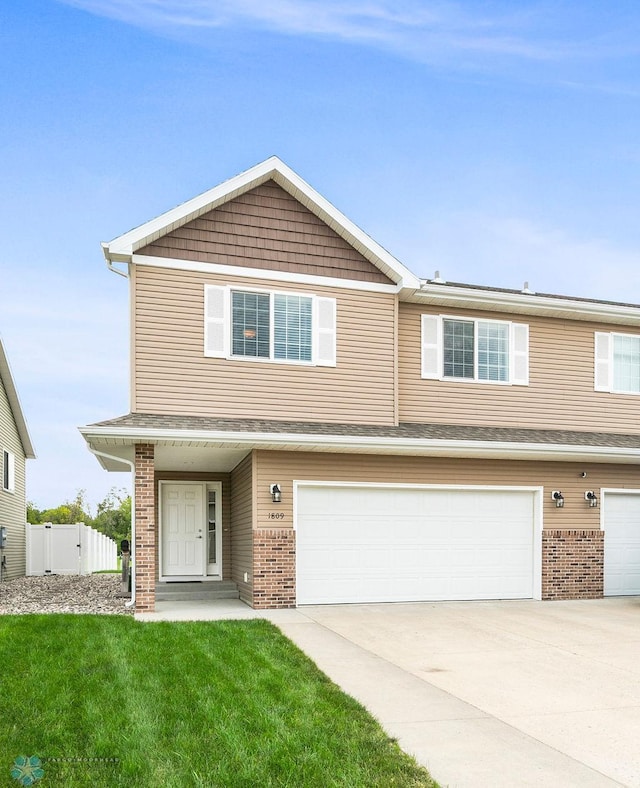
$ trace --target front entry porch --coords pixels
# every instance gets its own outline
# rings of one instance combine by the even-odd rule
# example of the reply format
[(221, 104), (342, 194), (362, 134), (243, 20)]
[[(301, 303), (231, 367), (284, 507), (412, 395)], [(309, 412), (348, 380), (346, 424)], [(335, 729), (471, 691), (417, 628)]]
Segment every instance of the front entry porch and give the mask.
[(199, 457), (199, 465), (191, 463), (192, 470), (170, 470), (180, 464), (161, 455), (158, 463), (158, 447), (150, 444), (136, 444), (135, 449), (135, 607), (137, 612), (153, 611), (156, 602), (199, 603), (224, 599), (238, 599), (240, 595), (231, 564), (230, 472), (219, 469), (214, 452)]
[[(135, 608), (137, 613), (154, 612), (156, 603), (165, 604), (167, 594), (173, 597), (172, 604), (206, 604), (207, 600), (231, 589), (224, 583), (233, 582), (233, 596), (254, 608), (291, 607), (295, 605), (295, 535), (290, 523), (282, 523), (284, 505), (272, 503), (269, 494), (266, 513), (259, 510), (269, 485), (256, 486), (256, 457), (254, 451), (214, 446), (175, 446), (173, 441), (153, 443), (135, 443), (132, 448), (135, 473), (135, 533), (134, 544)], [(255, 527), (254, 521), (266, 520), (265, 527)], [(206, 599), (194, 599), (194, 593)]]

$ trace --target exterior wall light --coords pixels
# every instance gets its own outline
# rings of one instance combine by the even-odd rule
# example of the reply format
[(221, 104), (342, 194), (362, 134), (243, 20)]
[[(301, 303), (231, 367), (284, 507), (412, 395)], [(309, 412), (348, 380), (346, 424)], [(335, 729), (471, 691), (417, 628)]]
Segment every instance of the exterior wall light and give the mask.
[(596, 494), (593, 490), (585, 491), (584, 497), (590, 507), (597, 507), (598, 501)]
[(281, 503), (281, 489), (279, 484), (275, 483), (270, 485), (270, 493), (272, 497), (272, 503)]
[(564, 497), (561, 491), (552, 491), (551, 495), (551, 499), (554, 501), (557, 508), (562, 508), (564, 505)]

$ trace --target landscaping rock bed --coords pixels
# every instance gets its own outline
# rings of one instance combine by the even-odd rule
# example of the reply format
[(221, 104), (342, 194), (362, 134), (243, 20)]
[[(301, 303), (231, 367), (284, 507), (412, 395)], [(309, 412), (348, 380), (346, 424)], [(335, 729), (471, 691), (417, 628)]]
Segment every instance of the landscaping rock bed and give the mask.
[(83, 576), (53, 575), (33, 577), (25, 577), (0, 583), (0, 614), (47, 613), (87, 613), (110, 614), (131, 614), (132, 610), (124, 606), (128, 598), (118, 597), (121, 591), (121, 578), (119, 574), (95, 574)]

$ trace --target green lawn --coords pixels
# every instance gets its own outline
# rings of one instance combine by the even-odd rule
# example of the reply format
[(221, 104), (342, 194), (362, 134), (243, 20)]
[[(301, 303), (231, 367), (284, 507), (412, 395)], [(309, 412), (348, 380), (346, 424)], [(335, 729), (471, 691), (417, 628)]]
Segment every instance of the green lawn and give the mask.
[(17, 756), (39, 756), (44, 773), (36, 786), (119, 786), (257, 788), (276, 786), (358, 787), (435, 786), (426, 772), (400, 750), (357, 702), (344, 694), (267, 621), (140, 623), (126, 616), (52, 615), (0, 616), (0, 787), (21, 785), (9, 774)]

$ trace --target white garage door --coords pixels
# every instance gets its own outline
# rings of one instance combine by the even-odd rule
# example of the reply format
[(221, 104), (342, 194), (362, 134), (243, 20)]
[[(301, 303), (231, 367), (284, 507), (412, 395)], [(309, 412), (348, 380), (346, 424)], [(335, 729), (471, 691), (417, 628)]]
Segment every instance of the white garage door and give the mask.
[(640, 595), (640, 495), (627, 493), (613, 493), (605, 492), (603, 496), (604, 552), (604, 592), (605, 596), (630, 595)]
[(534, 547), (534, 493), (530, 491), (387, 488), (348, 486), (299, 486), (297, 506), (297, 604), (528, 598), (533, 597)]

